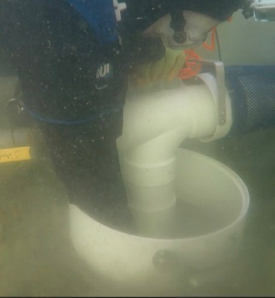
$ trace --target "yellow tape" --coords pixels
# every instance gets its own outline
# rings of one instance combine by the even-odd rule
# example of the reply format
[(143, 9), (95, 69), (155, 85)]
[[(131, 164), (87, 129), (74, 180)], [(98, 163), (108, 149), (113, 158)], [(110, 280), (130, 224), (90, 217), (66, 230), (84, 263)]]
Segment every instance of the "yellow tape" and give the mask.
[(0, 152), (0, 163), (10, 162), (17, 161), (27, 160), (31, 159), (30, 154), (30, 147), (28, 146), (24, 147), (18, 147), (5, 149), (1, 149)]

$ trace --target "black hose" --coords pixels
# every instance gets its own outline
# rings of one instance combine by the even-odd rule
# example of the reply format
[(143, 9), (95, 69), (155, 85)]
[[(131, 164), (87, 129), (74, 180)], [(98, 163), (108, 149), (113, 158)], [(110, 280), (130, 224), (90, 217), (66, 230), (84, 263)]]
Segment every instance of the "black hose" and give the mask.
[(247, 133), (275, 125), (275, 65), (239, 65), (237, 66), (229, 66), (225, 67), (225, 74), (227, 87), (229, 91), (232, 103), (233, 124), (230, 135), (233, 135)]

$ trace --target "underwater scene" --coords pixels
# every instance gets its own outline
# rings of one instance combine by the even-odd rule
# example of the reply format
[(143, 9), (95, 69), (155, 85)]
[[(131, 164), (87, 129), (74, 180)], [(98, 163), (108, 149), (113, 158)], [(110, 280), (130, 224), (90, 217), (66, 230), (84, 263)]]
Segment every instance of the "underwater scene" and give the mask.
[(274, 21), (275, 1), (219, 0), (135, 1), (85, 0), (35, 1), (2, 0), (0, 7), (0, 297), (68, 297), (157, 296), (161, 297), (208, 296), (275, 296), (275, 56)]

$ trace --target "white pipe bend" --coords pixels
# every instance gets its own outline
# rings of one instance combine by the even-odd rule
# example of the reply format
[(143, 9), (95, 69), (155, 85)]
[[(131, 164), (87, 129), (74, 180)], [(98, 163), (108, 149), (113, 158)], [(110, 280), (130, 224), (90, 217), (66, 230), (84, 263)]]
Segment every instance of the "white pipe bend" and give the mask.
[[(174, 190), (176, 150), (185, 138), (201, 138), (213, 135), (217, 127), (217, 105), (208, 86), (202, 84), (194, 86), (181, 86), (180, 88), (147, 94), (135, 95), (128, 99), (124, 108), (124, 119), (122, 136), (117, 139), (117, 146), (119, 154), (121, 169), (127, 193), (129, 207), (132, 211), (139, 233), (144, 236), (157, 237), (164, 237), (170, 233), (171, 225), (173, 221), (176, 198)], [(227, 117), (230, 119), (225, 130), (225, 136), (231, 127), (231, 111)], [(230, 105), (228, 96), (226, 105)]]

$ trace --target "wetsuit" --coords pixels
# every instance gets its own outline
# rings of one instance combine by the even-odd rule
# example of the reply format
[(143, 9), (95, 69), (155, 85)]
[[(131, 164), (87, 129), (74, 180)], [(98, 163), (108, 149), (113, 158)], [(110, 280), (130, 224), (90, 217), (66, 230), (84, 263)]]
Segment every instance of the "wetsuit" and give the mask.
[(122, 50), (118, 42), (102, 46), (97, 40), (92, 29), (70, 4), (65, 0), (5, 0), (0, 2), (0, 45), (9, 55), (13, 66), (17, 71), (22, 87), (23, 95), (22, 100), (26, 110), (35, 118), (48, 144), (50, 153), (56, 173), (66, 186), (70, 202), (76, 204), (86, 212), (95, 217), (104, 215), (108, 223), (113, 223), (119, 216), (112, 216), (117, 209), (126, 210), (126, 199), (120, 172), (115, 140), (121, 134), (122, 122), (122, 111), (126, 90), (126, 81), (129, 68)]

